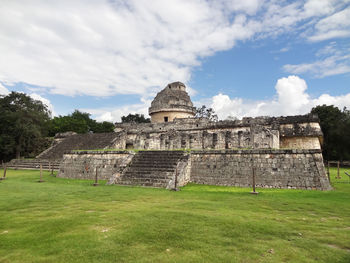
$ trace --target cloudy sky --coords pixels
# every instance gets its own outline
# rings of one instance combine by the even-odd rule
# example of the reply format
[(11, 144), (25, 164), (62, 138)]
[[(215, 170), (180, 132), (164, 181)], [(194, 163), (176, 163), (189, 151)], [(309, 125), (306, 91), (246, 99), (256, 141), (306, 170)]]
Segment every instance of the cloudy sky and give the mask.
[(147, 109), (156, 93), (172, 81), (181, 81), (185, 83), (196, 107), (204, 104), (215, 109), (220, 118), (269, 115), (273, 116), (303, 114), (309, 112), (313, 106), (321, 104), (332, 104), (341, 108), (350, 106), (350, 0), (308, 0), (304, 1), (262, 0), (151, 0), (80, 0), (41, 1), (37, 0), (1, 0), (0, 17), (0, 94), (6, 94), (11, 91), (25, 92), (47, 104), (55, 115), (65, 115), (77, 109), (91, 113), (96, 120), (120, 121), (120, 117), (129, 113), (142, 113), (147, 115)]

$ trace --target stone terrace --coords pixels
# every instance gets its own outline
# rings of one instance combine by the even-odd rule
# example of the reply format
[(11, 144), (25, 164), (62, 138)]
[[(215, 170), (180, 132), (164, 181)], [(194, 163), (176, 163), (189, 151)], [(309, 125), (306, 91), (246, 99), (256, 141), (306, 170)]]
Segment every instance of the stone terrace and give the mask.
[(37, 158), (44, 159), (62, 159), (64, 153), (74, 150), (87, 150), (100, 149), (113, 148), (115, 140), (117, 139), (117, 134), (113, 132), (111, 133), (106, 133), (84, 134), (78, 134), (67, 137), (56, 144), (55, 144), (39, 155)]
[(170, 188), (170, 184), (176, 170), (179, 162), (184, 159), (188, 160), (188, 158), (183, 151), (140, 151), (135, 156), (129, 166), (123, 174), (115, 183), (123, 185), (137, 185), (144, 186), (159, 187)]

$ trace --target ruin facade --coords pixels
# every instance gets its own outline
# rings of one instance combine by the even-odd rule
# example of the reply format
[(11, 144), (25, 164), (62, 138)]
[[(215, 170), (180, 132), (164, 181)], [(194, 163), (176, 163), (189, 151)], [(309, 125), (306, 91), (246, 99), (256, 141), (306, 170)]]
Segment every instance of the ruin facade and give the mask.
[(206, 118), (194, 118), (195, 113), (195, 109), (191, 100), (186, 91), (185, 85), (180, 82), (175, 82), (166, 86), (155, 98), (152, 102), (149, 112), (151, 116), (151, 123), (136, 124), (134, 123), (116, 123), (115, 128), (118, 138), (116, 141), (115, 148), (122, 149), (145, 149), (162, 150), (185, 149), (276, 149), (321, 149), (322, 133), (317, 116), (309, 115), (282, 117), (268, 117), (246, 118), (239, 120), (230, 121), (228, 120), (215, 122), (211, 121)]
[(175, 82), (169, 84), (161, 91), (157, 94), (154, 100), (153, 100), (149, 109), (149, 114), (151, 117), (151, 122), (154, 123), (172, 122), (176, 118), (183, 118), (194, 117), (196, 112), (192, 102), (189, 96), (186, 91), (186, 88), (184, 84), (180, 82)]
[(257, 187), (331, 190), (323, 162), (321, 147), (323, 137), (318, 117), (313, 115), (245, 118), (238, 120), (211, 121), (205, 118), (195, 118), (195, 109), (186, 91), (186, 86), (179, 81), (168, 85), (157, 94), (149, 109), (152, 123), (115, 123), (115, 132), (102, 134), (69, 134), (57, 136), (55, 144), (40, 155), (41, 159), (60, 159), (61, 163), (58, 176), (69, 178), (93, 179), (98, 172), (100, 179), (106, 179), (111, 184), (134, 185), (173, 188), (192, 182), (203, 184), (226, 185), (247, 187), (252, 185), (252, 169), (256, 170), (256, 183)]

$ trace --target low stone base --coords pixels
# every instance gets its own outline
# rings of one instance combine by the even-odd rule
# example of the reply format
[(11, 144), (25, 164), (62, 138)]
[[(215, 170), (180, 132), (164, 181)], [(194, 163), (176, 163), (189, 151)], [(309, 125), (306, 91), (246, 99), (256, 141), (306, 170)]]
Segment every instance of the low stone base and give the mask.
[[(189, 160), (183, 168), (185, 176), (180, 176), (177, 182), (178, 187), (186, 184), (188, 180), (195, 183), (202, 184), (231, 186), (248, 187), (252, 187), (252, 172), (254, 167), (256, 172), (256, 187), (271, 188), (322, 190), (332, 190), (323, 164), (323, 160), (321, 150), (288, 150), (256, 149), (254, 150), (213, 150), (191, 151)], [(99, 179), (111, 179), (111, 183), (115, 182), (135, 154), (134, 152), (124, 151), (92, 152), (89, 151), (85, 152), (74, 152), (69, 154), (65, 154), (61, 166), (58, 176), (68, 178), (89, 179), (93, 180), (97, 169)]]
[(191, 172), (191, 182), (202, 184), (248, 187), (252, 187), (252, 181), (253, 167), (256, 171), (256, 187), (270, 188), (331, 190), (331, 187), (324, 166), (321, 150), (270, 150), (266, 149), (260, 150), (234, 150), (212, 151), (193, 151), (191, 155), (191, 161), (192, 165)]
[(126, 162), (135, 154), (134, 152), (124, 151), (74, 151), (71, 153), (64, 154), (62, 162), (57, 177), (71, 178), (78, 179), (89, 179), (94, 180), (96, 175), (96, 170), (97, 168), (98, 180), (108, 180), (114, 174), (118, 173), (124, 167)]

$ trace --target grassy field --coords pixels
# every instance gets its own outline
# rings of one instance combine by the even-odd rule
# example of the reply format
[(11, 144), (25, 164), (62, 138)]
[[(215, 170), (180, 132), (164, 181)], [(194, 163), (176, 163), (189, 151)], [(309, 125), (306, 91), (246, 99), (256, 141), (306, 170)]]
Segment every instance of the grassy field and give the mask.
[(210, 186), (190, 184), (178, 192), (158, 189), (136, 187), (104, 186), (93, 187), (91, 181), (62, 179), (49, 176), (48, 172), (44, 173), (45, 183), (38, 183), (39, 171), (20, 171), (8, 170), (7, 179), (0, 182), (0, 262), (248, 262), (350, 262), (350, 184), (346, 175), (341, 171), (342, 179), (335, 181), (335, 170), (331, 169), (331, 175), (334, 192), (291, 190), (259, 189), (260, 194), (256, 196), (249, 194), (250, 189), (244, 188)]

